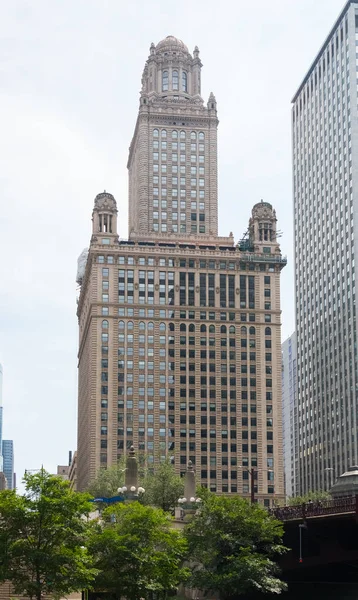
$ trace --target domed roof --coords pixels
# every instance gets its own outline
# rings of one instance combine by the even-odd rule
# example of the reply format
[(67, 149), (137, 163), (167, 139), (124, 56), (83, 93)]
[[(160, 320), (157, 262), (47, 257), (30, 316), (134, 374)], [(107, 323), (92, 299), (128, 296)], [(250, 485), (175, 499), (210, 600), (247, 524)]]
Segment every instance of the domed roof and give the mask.
[(104, 192), (97, 194), (97, 195), (94, 202), (94, 208), (98, 210), (117, 210), (117, 207), (115, 199), (113, 195), (105, 191)]
[(187, 46), (179, 39), (171, 35), (169, 36), (159, 42), (156, 47), (156, 51), (173, 50), (180, 50), (189, 53)]

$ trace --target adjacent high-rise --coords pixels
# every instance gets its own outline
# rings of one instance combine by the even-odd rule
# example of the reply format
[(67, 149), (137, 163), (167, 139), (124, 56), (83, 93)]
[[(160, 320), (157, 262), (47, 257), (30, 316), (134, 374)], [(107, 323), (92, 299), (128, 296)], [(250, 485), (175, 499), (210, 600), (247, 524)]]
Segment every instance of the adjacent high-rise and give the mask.
[(358, 462), (358, 437), (357, 428), (358, 406), (358, 373), (355, 263), (358, 253), (358, 110), (357, 106), (358, 2), (348, 1), (293, 98), (292, 111), (296, 313), (298, 389), (298, 460), (296, 477), (300, 493), (329, 488), (332, 473), (336, 477)]
[(251, 467), (255, 469), (255, 492), (259, 501), (267, 505), (284, 496), (283, 475), (281, 396), (281, 341), (280, 272), (286, 261), (281, 255), (276, 235), (276, 214), (270, 203), (262, 201), (254, 205), (246, 239), (235, 245), (232, 233), (227, 237), (218, 237), (217, 166), (217, 105), (212, 93), (206, 106), (201, 96), (201, 63), (197, 46), (192, 56), (181, 40), (169, 36), (151, 49), (143, 74), (139, 113), (129, 155), (129, 240), (118, 239), (117, 230), (117, 206), (114, 197), (105, 191), (96, 196), (92, 215), (93, 233), (89, 249), (81, 255), (77, 281), (82, 286), (78, 304), (79, 334), (79, 372), (77, 488), (83, 490), (99, 468), (113, 464), (133, 444), (153, 466), (170, 454), (178, 473), (185, 472), (188, 459), (194, 462), (198, 482), (219, 493), (238, 493), (249, 496)]
[(291, 497), (297, 495), (296, 482), (297, 441), (297, 363), (296, 340), (296, 334), (295, 332), (282, 343), (282, 414), (284, 471), (285, 491), (286, 497)]

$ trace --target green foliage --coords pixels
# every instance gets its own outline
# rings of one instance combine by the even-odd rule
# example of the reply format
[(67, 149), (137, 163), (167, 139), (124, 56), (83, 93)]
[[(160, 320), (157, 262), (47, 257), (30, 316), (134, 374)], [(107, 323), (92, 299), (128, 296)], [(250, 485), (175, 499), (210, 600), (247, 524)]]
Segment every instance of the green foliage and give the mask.
[(112, 465), (105, 469), (101, 468), (97, 473), (96, 477), (90, 483), (88, 487), (88, 492), (95, 497), (112, 497), (118, 494), (118, 488), (124, 486), (125, 472), (125, 457), (121, 458), (116, 465)]
[(152, 598), (153, 593), (160, 595), (176, 590), (177, 586), (188, 577), (188, 570), (181, 566), (187, 550), (186, 541), (181, 533), (172, 528), (170, 520), (162, 510), (144, 506), (137, 502), (126, 504), (118, 504), (107, 509), (104, 513), (104, 522), (96, 523), (93, 527), (93, 533), (89, 547), (95, 558), (95, 565), (99, 572), (96, 578), (95, 585), (97, 590), (105, 590), (114, 598), (124, 597), (128, 600), (147, 599)]
[(303, 496), (290, 497), (288, 500), (288, 506), (295, 506), (310, 502), (316, 503), (317, 502), (322, 502), (333, 499), (332, 498), (329, 492), (321, 491), (323, 492), (310, 492)]
[(283, 527), (280, 521), (275, 519), (264, 509), (257, 504), (252, 505), (240, 497), (219, 497), (208, 492), (202, 495), (203, 504), (186, 528), (185, 534), (188, 540), (189, 552), (193, 566), (192, 576), (189, 581), (189, 586), (207, 592), (218, 592), (223, 599), (230, 599), (240, 595), (258, 592), (271, 593), (280, 593), (286, 586), (278, 577), (278, 567), (274, 559), (287, 550), (282, 545)]
[(173, 510), (177, 504), (178, 499), (183, 496), (184, 490), (184, 482), (175, 472), (169, 458), (156, 468), (154, 474), (148, 474), (144, 479), (142, 484), (145, 490), (141, 502), (146, 505), (151, 505), (166, 511)]
[(89, 495), (72, 492), (68, 483), (42, 470), (35, 474), (26, 474), (24, 478), (25, 494), (18, 497), (13, 489), (0, 492), (0, 581), (11, 580), (16, 593), (40, 600), (45, 594), (60, 597), (89, 586), (96, 573), (92, 566), (92, 560), (85, 547), (88, 533), (88, 524), (83, 517), (91, 511), (91, 505), (88, 501)]

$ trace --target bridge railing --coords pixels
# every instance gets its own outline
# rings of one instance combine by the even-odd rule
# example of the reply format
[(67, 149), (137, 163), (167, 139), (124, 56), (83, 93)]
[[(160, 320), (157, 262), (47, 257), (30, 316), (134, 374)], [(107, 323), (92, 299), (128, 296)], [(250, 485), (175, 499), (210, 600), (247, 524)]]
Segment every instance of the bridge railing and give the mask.
[(314, 502), (309, 502), (294, 506), (277, 507), (270, 510), (271, 514), (282, 521), (297, 520), (303, 520), (307, 518), (323, 515), (331, 515), (350, 512), (358, 514), (358, 496), (349, 496)]

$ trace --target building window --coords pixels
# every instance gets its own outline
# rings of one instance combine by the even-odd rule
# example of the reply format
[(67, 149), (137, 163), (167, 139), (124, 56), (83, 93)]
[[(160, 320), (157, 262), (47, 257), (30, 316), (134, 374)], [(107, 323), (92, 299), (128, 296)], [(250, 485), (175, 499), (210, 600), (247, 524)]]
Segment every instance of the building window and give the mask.
[(182, 73), (182, 90), (185, 92), (187, 92), (187, 74), (184, 70)]
[(179, 78), (178, 71), (176, 70), (174, 70), (172, 74), (172, 89), (175, 90), (179, 90)]
[(168, 76), (168, 71), (163, 71), (162, 78), (162, 91), (167, 91), (168, 89), (168, 81), (169, 83)]

